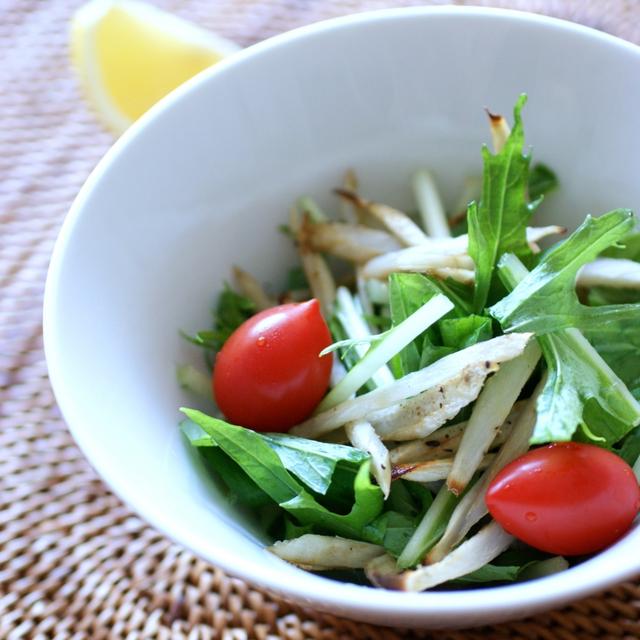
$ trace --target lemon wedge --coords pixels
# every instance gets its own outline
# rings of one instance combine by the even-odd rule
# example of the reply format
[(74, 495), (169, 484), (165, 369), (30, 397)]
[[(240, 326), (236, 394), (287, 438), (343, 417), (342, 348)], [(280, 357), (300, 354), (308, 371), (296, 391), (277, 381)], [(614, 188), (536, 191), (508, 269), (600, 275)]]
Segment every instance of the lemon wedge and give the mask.
[(114, 133), (119, 134), (161, 98), (188, 79), (240, 48), (237, 45), (191, 23), (137, 0), (92, 0), (77, 11), (73, 17), (71, 33), (71, 49), (73, 65), (78, 73), (87, 96), (103, 121)]

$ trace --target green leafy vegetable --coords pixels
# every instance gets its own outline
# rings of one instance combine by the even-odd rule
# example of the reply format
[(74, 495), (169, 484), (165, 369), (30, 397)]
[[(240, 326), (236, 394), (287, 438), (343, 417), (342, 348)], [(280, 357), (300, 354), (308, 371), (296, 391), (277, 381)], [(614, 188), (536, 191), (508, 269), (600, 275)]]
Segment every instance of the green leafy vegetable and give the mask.
[(531, 252), (526, 237), (526, 228), (532, 213), (539, 201), (530, 204), (527, 197), (530, 157), (523, 154), (524, 138), (521, 111), (526, 101), (526, 95), (521, 95), (514, 109), (514, 125), (501, 151), (493, 155), (485, 145), (482, 151), (484, 165), (482, 195), (479, 203), (471, 202), (467, 212), (469, 243), (469, 253), (476, 266), (476, 276), (474, 296), (474, 311), (480, 314), (486, 305), (494, 276), (495, 265), (502, 254), (509, 252), (521, 257), (529, 256)]
[(369, 458), (368, 454), (353, 447), (342, 445), (325, 443), (287, 435), (279, 435), (272, 434), (261, 436), (278, 455), (285, 468), (310, 488), (321, 494), (325, 494), (329, 487), (337, 462), (349, 462), (358, 466)]
[(640, 232), (634, 231), (629, 233), (621, 239), (614, 245), (604, 250), (600, 256), (621, 259), (629, 259), (640, 263)]
[(308, 281), (302, 267), (297, 266), (292, 268), (288, 272), (287, 276), (286, 291), (293, 291), (309, 289)]
[(599, 326), (584, 332), (585, 336), (611, 368), (624, 383), (638, 401), (640, 398), (640, 312), (636, 320), (612, 320)]
[(420, 563), (429, 549), (435, 545), (445, 531), (448, 521), (456, 505), (461, 498), (450, 492), (444, 483), (433, 501), (417, 525), (406, 545), (399, 555), (397, 564), (399, 569), (407, 569)]
[[(569, 440), (580, 426), (585, 437), (611, 445), (619, 440), (640, 422), (640, 406), (623, 382), (582, 334), (577, 329), (566, 329), (537, 337), (548, 367), (547, 380), (537, 403), (537, 420), (532, 439), (532, 443)], [(536, 270), (529, 273), (515, 256), (505, 256), (501, 261), (501, 274), (509, 288), (515, 287), (511, 295), (534, 274)], [(544, 309), (536, 308), (535, 314), (544, 313)], [(543, 301), (539, 299), (537, 304), (542, 305)], [(529, 304), (525, 298), (523, 306)], [(502, 328), (511, 329), (508, 324)]]
[(438, 360), (447, 356), (455, 352), (455, 348), (445, 346), (438, 344), (434, 344), (429, 340), (425, 339), (421, 356), (419, 369), (425, 368)]
[(255, 304), (250, 300), (234, 292), (227, 283), (219, 297), (217, 305), (213, 315), (213, 329), (200, 331), (192, 336), (182, 333), (183, 337), (193, 344), (211, 352), (218, 352), (230, 336), (242, 323), (256, 313)]
[(277, 503), (283, 503), (295, 497), (303, 489), (298, 483), (288, 472), (273, 449), (267, 444), (259, 434), (251, 430), (229, 424), (219, 419), (208, 416), (199, 411), (190, 409), (180, 409), (184, 414), (193, 422), (204, 430), (211, 438), (214, 444), (219, 447), (244, 470), (247, 475)]
[[(506, 296), (488, 310), (501, 324), (505, 331), (533, 331), (539, 334), (571, 327), (582, 329), (596, 329), (611, 321), (638, 322), (640, 318), (640, 305), (608, 305), (595, 308), (580, 304), (575, 289), (575, 281), (578, 270), (585, 264), (595, 258), (604, 249), (622, 238), (636, 223), (630, 210), (618, 209), (596, 218), (587, 217), (583, 224), (562, 243), (545, 254), (539, 264)], [(506, 272), (513, 258), (507, 255), (502, 257), (499, 266), (501, 274), (507, 276)]]
[(387, 551), (396, 558), (400, 555), (414, 532), (423, 515), (433, 502), (432, 494), (427, 488), (417, 483), (400, 480), (393, 481), (389, 496), (385, 504), (385, 511), (371, 523), (365, 527), (363, 534), (367, 541), (384, 546)]
[[(623, 383), (579, 331), (571, 329), (557, 333), (538, 337), (548, 368), (548, 378), (537, 404), (538, 415), (532, 441), (536, 443), (570, 440), (580, 425), (588, 438), (610, 445), (616, 442), (640, 422), (640, 406)], [(587, 410), (594, 401), (601, 411), (593, 407)]]
[(433, 331), (424, 337), (419, 368), (423, 368), (450, 354), (492, 337), (492, 324), (491, 319), (484, 316), (469, 315), (465, 317), (455, 318), (444, 318), (437, 323)]
[(397, 325), (392, 327), (374, 347), (369, 349), (359, 362), (329, 392), (320, 403), (316, 410), (320, 412), (326, 411), (343, 402), (359, 389), (382, 367), (433, 324), (451, 311), (454, 307), (453, 303), (445, 296), (439, 293), (430, 299)]
[(405, 514), (390, 510), (387, 510), (363, 529), (363, 537), (369, 542), (383, 546), (389, 553), (396, 557), (401, 553), (411, 536), (415, 530), (416, 524), (415, 519)]
[(454, 303), (455, 307), (455, 315), (462, 317), (473, 313), (473, 300), (474, 292), (472, 287), (449, 278), (443, 280), (437, 279), (432, 276), (426, 275), (426, 278)]
[(412, 497), (416, 505), (417, 510), (415, 515), (422, 516), (433, 503), (433, 496), (431, 491), (424, 485), (415, 482), (399, 479), (392, 484), (401, 484), (405, 485), (409, 493)]
[(534, 201), (557, 188), (559, 183), (556, 175), (547, 165), (540, 163), (536, 163), (531, 169), (529, 173), (528, 184), (528, 189), (529, 197)]
[[(269, 446), (278, 456), (283, 466), (311, 489), (323, 495), (328, 491), (337, 463), (351, 464), (358, 467), (369, 458), (368, 454), (360, 450), (350, 446), (320, 442), (283, 434), (263, 434), (252, 432), (252, 440), (260, 440)], [(214, 436), (209, 434), (201, 425), (191, 420), (184, 420), (181, 424), (182, 431), (187, 437), (192, 445), (196, 447), (217, 447), (217, 442)]]
[(275, 504), (268, 494), (263, 491), (258, 485), (250, 479), (238, 464), (217, 447), (210, 447), (200, 449), (207, 467), (219, 477), (227, 487), (230, 493), (229, 497), (231, 502), (245, 505), (253, 509)]
[(512, 582), (516, 581), (521, 570), (520, 566), (502, 566), (489, 563), (473, 572), (459, 578), (454, 581), (455, 583), (472, 584), (482, 583), (505, 582)]
[(346, 514), (339, 514), (329, 511), (318, 503), (310, 494), (303, 490), (286, 502), (281, 502), (280, 506), (296, 517), (301, 523), (315, 525), (319, 531), (325, 531), (353, 539), (362, 539), (362, 532), (365, 526), (377, 517), (383, 510), (383, 497), (382, 492), (378, 486), (371, 483), (369, 469), (371, 461), (367, 460), (361, 466), (355, 478), (354, 489), (355, 500), (352, 509)]
[(291, 539), (299, 537), (303, 535), (308, 534), (313, 532), (313, 525), (308, 525), (300, 526), (295, 523), (290, 517), (285, 517), (285, 528), (284, 539)]
[[(266, 437), (251, 430), (233, 425), (191, 409), (182, 409), (184, 414), (210, 436), (212, 442), (241, 467), (248, 477), (274, 501), (296, 518), (300, 525), (314, 525), (317, 529), (360, 540), (363, 528), (380, 514), (383, 508), (383, 497), (380, 488), (372, 484), (369, 478), (369, 457), (360, 463), (351, 489), (354, 497), (350, 512), (344, 514), (334, 513), (319, 503), (290, 473)], [(296, 473), (303, 475), (313, 484), (327, 471), (326, 460), (321, 464), (317, 461), (307, 469), (303, 469), (301, 464), (302, 452), (305, 445), (300, 444), (296, 450), (289, 445), (285, 459), (290, 463), (295, 463)], [(189, 425), (186, 432), (193, 442), (203, 442), (203, 436)], [(349, 462), (356, 463), (359, 452), (350, 453)], [(283, 442), (277, 444), (282, 450)]]
[(629, 464), (632, 466), (640, 456), (640, 428), (636, 428), (626, 436), (622, 442), (621, 442), (619, 447), (616, 447), (615, 452)]
[(470, 315), (462, 318), (442, 319), (438, 324), (442, 338), (443, 346), (452, 348), (456, 351), (464, 349), (479, 342), (493, 338), (492, 323), (491, 319), (485, 316)]
[(453, 581), (458, 584), (472, 584), (502, 582), (510, 582), (533, 579), (568, 569), (568, 562), (561, 556), (548, 557), (545, 553), (526, 547), (522, 549), (510, 549), (500, 555), (492, 562), (471, 573)]
[(291, 239), (295, 239), (295, 235), (292, 230), (290, 226), (287, 224), (280, 224), (277, 228), (280, 233), (285, 236)]
[(597, 286), (589, 289), (586, 295), (586, 300), (589, 306), (598, 306), (620, 304), (634, 304), (640, 302), (640, 290), (635, 289), (604, 287), (606, 286)]
[(512, 582), (532, 579), (560, 571), (568, 568), (568, 564), (564, 558), (557, 557), (547, 559), (538, 561), (531, 561), (521, 565), (498, 565), (490, 563), (473, 572), (455, 580), (454, 583), (463, 584), (474, 584), (489, 583)]
[[(392, 325), (396, 326), (404, 321), (428, 301), (441, 292), (435, 284), (420, 274), (408, 273), (392, 273), (389, 278), (389, 297)], [(420, 360), (423, 342), (426, 340), (430, 342), (429, 333), (433, 336), (433, 330), (426, 332), (418, 336), (410, 343), (396, 356), (395, 367), (399, 361), (400, 376), (420, 369)]]
[(387, 509), (391, 511), (395, 511), (412, 519), (422, 515), (430, 505), (432, 501), (432, 496), (430, 491), (425, 487), (418, 483), (410, 482), (399, 479), (392, 482), (390, 492), (386, 502)]
[(185, 419), (180, 422), (180, 428), (184, 436), (188, 439), (190, 444), (195, 447), (213, 447), (217, 446), (212, 438), (200, 425), (189, 419)]
[(390, 310), (393, 326), (399, 324), (435, 295), (444, 294), (454, 303), (454, 308), (443, 318), (420, 335), (394, 358), (392, 365), (397, 377), (419, 370), (456, 351), (492, 337), (492, 323), (489, 317), (470, 315), (470, 307), (464, 298), (465, 291), (417, 273), (392, 273), (389, 278), (389, 288)]

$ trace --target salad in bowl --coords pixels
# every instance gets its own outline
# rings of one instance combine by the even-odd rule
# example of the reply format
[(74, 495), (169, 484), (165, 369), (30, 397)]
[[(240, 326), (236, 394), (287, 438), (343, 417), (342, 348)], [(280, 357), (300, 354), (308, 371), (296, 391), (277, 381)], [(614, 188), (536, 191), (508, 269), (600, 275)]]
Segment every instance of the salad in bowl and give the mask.
[(267, 550), (300, 567), (344, 580), (407, 591), (510, 583), (562, 571), (617, 541), (630, 529), (640, 507), (640, 237), (633, 212), (621, 208), (585, 220), (572, 234), (559, 225), (536, 226), (532, 220), (546, 193), (559, 185), (552, 169), (533, 163), (525, 142), (522, 117), (525, 95), (515, 105), (512, 127), (504, 117), (488, 112), (493, 151), (482, 147), (482, 179), (468, 178), (457, 210), (446, 214), (431, 172), (419, 168), (412, 178), (417, 211), (405, 212), (365, 197), (352, 170), (335, 191), (338, 216), (330, 216), (308, 197), (298, 199), (280, 231), (290, 237), (300, 257), (284, 291), (267, 291), (256, 277), (234, 266), (237, 291), (227, 285), (216, 304), (211, 327), (184, 337), (204, 351), (207, 369), (186, 365), (177, 368), (181, 385), (212, 402), (208, 413), (183, 407), (182, 433), (212, 474), (224, 483), (230, 500), (249, 509), (272, 543)]

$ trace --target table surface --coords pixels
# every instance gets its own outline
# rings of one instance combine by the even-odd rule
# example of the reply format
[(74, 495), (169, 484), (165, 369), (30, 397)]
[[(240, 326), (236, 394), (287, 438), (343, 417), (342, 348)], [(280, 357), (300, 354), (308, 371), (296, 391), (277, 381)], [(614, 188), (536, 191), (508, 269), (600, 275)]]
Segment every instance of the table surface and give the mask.
[[(50, 388), (43, 351), (41, 308), (46, 271), (53, 244), (68, 207), (93, 166), (113, 142), (112, 136), (100, 127), (80, 97), (68, 63), (67, 42), (70, 15), (81, 2), (74, 0), (0, 0), (0, 282), (0, 638), (82, 639), (121, 638), (229, 639), (252, 638), (323, 639), (424, 637), (444, 640), (486, 638), (543, 639), (640, 638), (640, 582), (630, 582), (561, 610), (505, 625), (436, 633), (386, 629), (352, 622), (293, 606), (202, 561), (153, 530), (110, 493), (85, 460), (65, 427)], [(444, 3), (376, 0), (165, 0), (155, 4), (197, 22), (245, 46), (288, 29), (328, 17), (388, 6)], [(527, 9), (580, 22), (640, 44), (640, 1), (514, 0), (499, 2), (455, 2)]]

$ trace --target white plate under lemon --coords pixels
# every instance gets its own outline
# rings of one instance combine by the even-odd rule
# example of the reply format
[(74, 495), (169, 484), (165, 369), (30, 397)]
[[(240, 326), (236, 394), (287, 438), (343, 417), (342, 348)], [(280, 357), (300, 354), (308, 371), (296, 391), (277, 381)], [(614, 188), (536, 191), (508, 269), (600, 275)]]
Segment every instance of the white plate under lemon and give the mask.
[(92, 0), (77, 11), (72, 21), (71, 40), (72, 61), (88, 98), (100, 118), (108, 128), (118, 135), (161, 98), (188, 79), (239, 49), (237, 45), (209, 31), (150, 5), (134, 0)]

